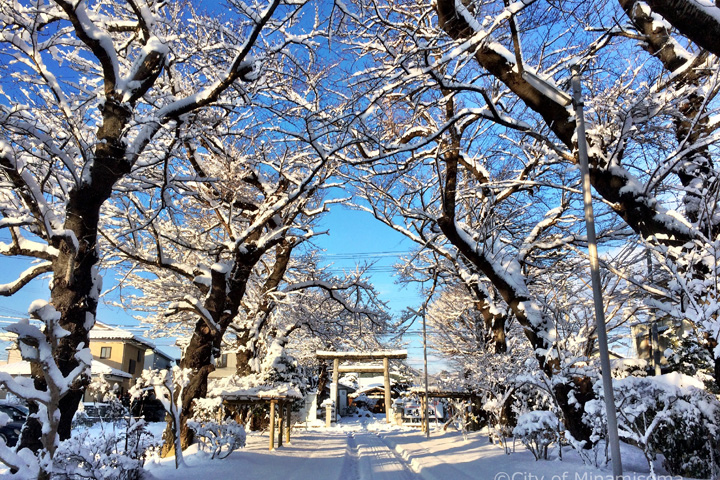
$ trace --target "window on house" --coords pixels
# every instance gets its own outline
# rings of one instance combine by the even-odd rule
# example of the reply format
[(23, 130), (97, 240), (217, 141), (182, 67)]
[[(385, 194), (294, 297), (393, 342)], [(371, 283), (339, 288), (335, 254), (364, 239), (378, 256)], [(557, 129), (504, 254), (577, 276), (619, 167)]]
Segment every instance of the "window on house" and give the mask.
[(144, 351), (142, 350), (138, 350), (137, 355), (137, 362), (140, 363), (144, 357)]
[(133, 359), (130, 359), (129, 362), (129, 370), (128, 368), (130, 374), (135, 374), (137, 366), (137, 361)]
[(102, 359), (106, 359), (111, 357), (111, 348), (113, 347), (101, 347), (100, 358)]

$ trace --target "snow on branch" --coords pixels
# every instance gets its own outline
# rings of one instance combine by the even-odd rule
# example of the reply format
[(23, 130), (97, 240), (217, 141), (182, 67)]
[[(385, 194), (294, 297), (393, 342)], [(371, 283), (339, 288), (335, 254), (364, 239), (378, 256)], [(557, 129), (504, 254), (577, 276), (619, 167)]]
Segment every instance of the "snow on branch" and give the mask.
[(253, 28), (228, 69), (222, 77), (209, 86), (184, 98), (175, 101), (159, 109), (151, 121), (148, 121), (127, 151), (126, 160), (133, 165), (135, 159), (160, 129), (162, 125), (172, 120), (176, 120), (188, 113), (211, 104), (238, 79), (248, 82), (256, 80), (257, 76), (257, 61), (250, 55), (250, 51), (254, 46), (260, 34), (270, 20), (275, 10), (280, 4), (282, 0), (273, 0), (267, 8), (256, 20)]
[(172, 302), (168, 307), (165, 313), (166, 316), (175, 314), (181, 311), (191, 311), (199, 314), (214, 334), (218, 334), (221, 330), (221, 328), (213, 318), (210, 312), (205, 308), (200, 300), (190, 295), (186, 295), (181, 302)]
[(42, 330), (25, 319), (7, 327), (6, 330), (17, 335), (17, 339), (23, 359), (28, 361), (40, 370), (47, 386), (45, 390), (36, 389), (33, 378), (14, 377), (7, 373), (0, 371), (0, 385), (8, 391), (25, 400), (37, 404), (38, 411), (35, 417), (41, 425), (41, 436), (42, 450), (37, 458), (29, 450), (25, 449), (14, 454), (0, 441), (0, 462), (19, 470), (20, 476), (28, 472), (38, 477), (38, 471), (52, 471), (54, 454), (59, 444), (60, 401), (71, 389), (81, 375), (88, 373), (92, 359), (90, 349), (80, 344), (74, 356), (79, 364), (67, 375), (63, 375), (54, 357), (60, 339), (70, 333), (59, 325), (60, 314), (54, 307), (43, 300), (36, 300), (29, 308), (30, 315), (44, 323)]
[(548, 211), (542, 220), (535, 225), (531, 231), (526, 237), (522, 243), (522, 247), (518, 253), (518, 260), (523, 261), (531, 251), (534, 248), (538, 246), (537, 242), (541, 235), (555, 225), (556, 225), (569, 205), (569, 201), (567, 197), (563, 195), (562, 205)]
[(118, 87), (123, 102), (128, 102), (133, 104), (153, 86), (163, 67), (170, 48), (156, 37), (152, 36), (146, 43), (134, 63), (128, 75), (127, 80), (123, 80)]
[(23, 271), (15, 281), (5, 284), (0, 284), (0, 296), (10, 296), (18, 292), (23, 287), (42, 274), (53, 271), (52, 264), (51, 262), (43, 262), (33, 266)]
[(362, 289), (371, 290), (372, 286), (366, 283), (359, 281), (352, 281), (338, 285), (328, 281), (318, 280), (308, 280), (310, 281), (298, 282), (291, 285), (285, 291), (291, 292), (316, 288), (320, 289), (328, 293), (331, 299), (337, 302), (346, 310), (351, 313), (371, 316), (375, 316), (378, 312), (375, 310), (358, 306), (350, 303), (347, 298), (343, 297), (340, 293), (351, 289)]
[(102, 67), (105, 81), (105, 94), (108, 95), (114, 91), (119, 78), (119, 67), (118, 60), (112, 38), (108, 33), (97, 27), (92, 19), (91, 19), (84, 0), (77, 1), (75, 5), (64, 0), (56, 0), (59, 6), (64, 10), (73, 26), (79, 39), (88, 46), (99, 61)]
[(21, 255), (51, 261), (57, 257), (58, 253), (57, 249), (48, 245), (26, 239), (15, 230), (10, 230), (13, 237), (13, 242), (9, 244), (0, 242), (0, 254), (8, 256)]
[(49, 239), (57, 237), (65, 239), (71, 249), (77, 252), (77, 240), (72, 233), (61, 229), (61, 223), (48, 203), (41, 187), (36, 181), (30, 170), (26, 168), (23, 161), (15, 157), (10, 145), (0, 139), (0, 166), (10, 180), (38, 223), (42, 224)]

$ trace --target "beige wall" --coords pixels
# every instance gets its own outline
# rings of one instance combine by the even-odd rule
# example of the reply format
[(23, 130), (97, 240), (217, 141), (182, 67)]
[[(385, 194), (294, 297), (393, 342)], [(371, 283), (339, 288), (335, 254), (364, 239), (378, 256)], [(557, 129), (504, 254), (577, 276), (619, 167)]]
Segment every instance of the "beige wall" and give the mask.
[[(135, 380), (139, 378), (144, 368), (146, 348), (120, 341), (96, 340), (90, 341), (90, 348), (93, 358), (100, 360), (109, 366), (129, 373), (130, 363), (131, 359), (136, 361), (135, 373), (133, 375), (133, 379), (126, 379), (121, 384), (125, 393), (129, 388), (135, 384)], [(19, 349), (13, 348), (8, 351), (8, 363), (18, 362), (22, 360)], [(111, 347), (110, 358), (101, 358), (101, 352), (103, 347)]]
[(130, 360), (136, 360), (136, 366), (134, 374), (134, 378), (139, 378), (144, 367), (145, 348), (141, 348), (135, 345), (129, 344), (124, 344), (124, 354), (122, 371), (129, 372), (130, 368)]
[[(130, 367), (130, 360), (136, 360), (136, 366), (133, 378), (125, 380), (122, 385), (125, 392), (132, 386), (135, 385), (135, 380), (139, 378), (144, 368), (144, 359), (146, 349), (133, 344), (125, 343), (121, 341), (93, 340), (90, 345), (91, 352), (94, 358), (98, 359), (112, 367), (129, 373)], [(100, 357), (102, 347), (111, 347), (110, 357), (102, 359)]]
[(235, 353), (228, 353), (226, 359), (226, 365), (223, 367), (216, 366), (215, 370), (209, 374), (209, 378), (221, 378), (231, 376), (236, 373), (236, 357)]
[(9, 350), (8, 353), (8, 359), (7, 363), (13, 363), (17, 362), (22, 361), (22, 357), (19, 349), (14, 346), (14, 347)]
[[(124, 346), (122, 342), (96, 340), (90, 341), (90, 349), (93, 357), (112, 367), (120, 370), (127, 371), (123, 366)], [(101, 358), (101, 352), (103, 347), (111, 347), (110, 358)]]

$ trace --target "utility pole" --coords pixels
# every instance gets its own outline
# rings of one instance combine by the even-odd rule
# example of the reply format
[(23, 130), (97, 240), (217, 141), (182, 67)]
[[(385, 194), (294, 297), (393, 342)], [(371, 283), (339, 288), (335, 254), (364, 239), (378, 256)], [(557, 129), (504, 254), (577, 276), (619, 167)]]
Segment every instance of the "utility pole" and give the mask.
[(424, 393), (425, 397), (424, 416), (426, 438), (430, 438), (429, 423), (429, 408), (428, 385), (428, 372), (427, 349), (426, 317), (426, 305), (423, 305), (422, 310), (423, 339), (424, 372)]
[(592, 204), (587, 145), (580, 78), (580, 67), (576, 64), (571, 67), (572, 77), (573, 101), (576, 117), (578, 151), (582, 180), (585, 218), (587, 231), (588, 245), (597, 332), (607, 419), (608, 435), (610, 444), (613, 475), (616, 480), (622, 480), (622, 468), (615, 406), (604, 312), (602, 297), (596, 236)]

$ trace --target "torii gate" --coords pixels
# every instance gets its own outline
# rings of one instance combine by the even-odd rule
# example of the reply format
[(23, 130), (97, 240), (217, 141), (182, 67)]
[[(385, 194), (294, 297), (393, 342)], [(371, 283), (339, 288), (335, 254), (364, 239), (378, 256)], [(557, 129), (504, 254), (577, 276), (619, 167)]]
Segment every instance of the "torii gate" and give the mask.
[[(336, 407), (335, 411), (337, 416), (338, 406), (338, 387), (339, 373), (348, 373), (352, 372), (365, 373), (383, 373), (384, 379), (384, 389), (386, 420), (390, 424), (391, 400), (389, 366), (389, 360), (394, 359), (407, 359), (407, 350), (393, 350), (391, 351), (357, 352), (317, 351), (315, 356), (320, 360), (333, 360), (333, 379), (330, 396), (333, 400)], [(352, 361), (375, 360), (379, 360), (383, 360), (383, 366), (376, 365), (348, 366), (340, 367), (340, 360)]]

